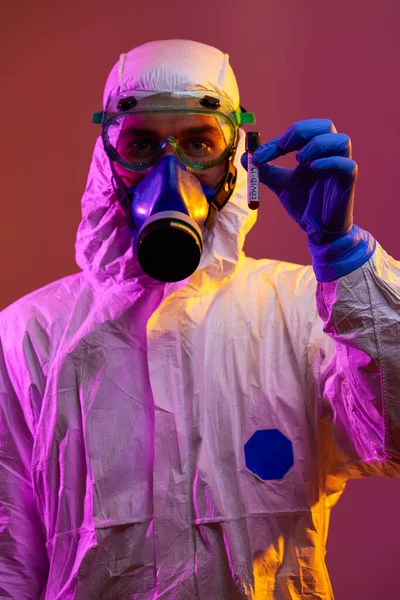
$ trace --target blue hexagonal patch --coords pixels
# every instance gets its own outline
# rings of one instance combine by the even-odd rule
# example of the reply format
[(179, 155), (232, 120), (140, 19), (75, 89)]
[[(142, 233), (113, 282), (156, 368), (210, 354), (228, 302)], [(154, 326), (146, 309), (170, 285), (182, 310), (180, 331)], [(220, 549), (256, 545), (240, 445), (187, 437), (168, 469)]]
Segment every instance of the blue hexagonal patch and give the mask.
[(281, 479), (294, 464), (294, 460), (292, 442), (277, 429), (257, 430), (246, 443), (244, 446), (245, 460), (247, 468), (252, 472), (264, 480), (270, 480)]

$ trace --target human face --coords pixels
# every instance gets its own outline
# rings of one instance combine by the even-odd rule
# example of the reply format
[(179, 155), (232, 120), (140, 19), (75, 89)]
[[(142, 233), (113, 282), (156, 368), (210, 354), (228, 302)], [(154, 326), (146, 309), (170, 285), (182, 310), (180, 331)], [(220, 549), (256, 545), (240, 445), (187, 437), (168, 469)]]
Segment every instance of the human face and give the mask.
[[(156, 143), (168, 136), (174, 137), (178, 142), (184, 139), (189, 141), (193, 152), (206, 152), (211, 146), (218, 152), (222, 152), (226, 144), (223, 132), (217, 127), (215, 119), (211, 116), (200, 114), (167, 114), (132, 114), (127, 116), (119, 138), (117, 150), (125, 154), (129, 144), (135, 143), (145, 145), (151, 143)], [(227, 158), (219, 164), (203, 171), (198, 171), (190, 167), (186, 168), (206, 186), (215, 188), (227, 169)], [(115, 162), (114, 166), (117, 173), (128, 187), (136, 185), (155, 167), (153, 166), (144, 171), (139, 172), (130, 170)], [(175, 148), (168, 144), (164, 150), (163, 156), (170, 154), (175, 155)]]

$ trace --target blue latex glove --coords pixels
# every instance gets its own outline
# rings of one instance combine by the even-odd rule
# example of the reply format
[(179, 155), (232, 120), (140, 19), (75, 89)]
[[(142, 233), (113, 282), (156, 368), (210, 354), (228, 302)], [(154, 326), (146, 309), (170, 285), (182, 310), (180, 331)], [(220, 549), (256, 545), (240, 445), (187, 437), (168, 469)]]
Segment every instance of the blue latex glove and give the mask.
[[(332, 121), (325, 119), (310, 119), (296, 122), (281, 136), (270, 141), (256, 150), (253, 155), (254, 161), (259, 167), (260, 181), (275, 193), (288, 213), (306, 233), (314, 271), (318, 281), (330, 281), (352, 272), (366, 262), (374, 252), (376, 243), (370, 234), (353, 224), (353, 214), (354, 192), (358, 168), (356, 163), (351, 158), (351, 140), (347, 135), (338, 133)], [(293, 169), (268, 164), (273, 160), (295, 150), (298, 166)], [(247, 170), (247, 155), (243, 154), (241, 158), (242, 165)]]

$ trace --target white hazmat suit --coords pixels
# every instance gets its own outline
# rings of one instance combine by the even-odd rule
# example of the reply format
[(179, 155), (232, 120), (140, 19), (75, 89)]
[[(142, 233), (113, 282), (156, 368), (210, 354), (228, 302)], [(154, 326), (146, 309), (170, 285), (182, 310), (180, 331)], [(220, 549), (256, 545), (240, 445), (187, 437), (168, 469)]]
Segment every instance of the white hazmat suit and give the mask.
[[(159, 283), (142, 272), (132, 248), (132, 239), (112, 188), (110, 163), (98, 138), (84, 195), (76, 246), (77, 263), (82, 270), (23, 297), (1, 313), (0, 326), (0, 599), (31, 600), (255, 600), (333, 599), (324, 559), (330, 510), (342, 494), (347, 479), (373, 475), (398, 476), (400, 472), (400, 353), (398, 349), (400, 310), (400, 267), (378, 244), (371, 259), (355, 271), (335, 281), (317, 284), (311, 267), (245, 257), (242, 247), (257, 214), (247, 209), (246, 171), (239, 165), (245, 138), (242, 129), (237, 154), (238, 183), (228, 204), (218, 213), (196, 273), (179, 283)], [(203, 89), (225, 93), (238, 108), (239, 92), (227, 54), (198, 42), (174, 40), (148, 43), (125, 54), (110, 73), (103, 100), (126, 89), (184, 90)], [(251, 466), (256, 455), (261, 472)]]

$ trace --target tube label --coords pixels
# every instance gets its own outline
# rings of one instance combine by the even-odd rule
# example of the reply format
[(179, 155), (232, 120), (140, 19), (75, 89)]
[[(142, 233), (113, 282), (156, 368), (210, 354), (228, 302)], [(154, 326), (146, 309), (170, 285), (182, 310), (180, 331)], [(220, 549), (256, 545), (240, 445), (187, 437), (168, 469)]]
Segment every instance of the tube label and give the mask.
[(248, 176), (248, 203), (250, 206), (250, 202), (259, 202), (259, 171), (258, 167), (254, 164), (252, 155), (249, 151), (247, 158), (248, 162), (248, 168), (247, 172)]

